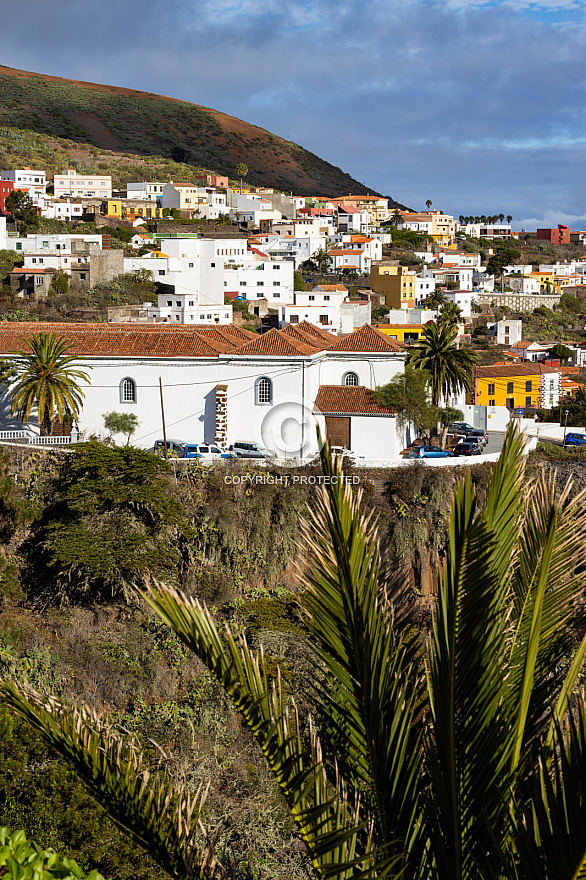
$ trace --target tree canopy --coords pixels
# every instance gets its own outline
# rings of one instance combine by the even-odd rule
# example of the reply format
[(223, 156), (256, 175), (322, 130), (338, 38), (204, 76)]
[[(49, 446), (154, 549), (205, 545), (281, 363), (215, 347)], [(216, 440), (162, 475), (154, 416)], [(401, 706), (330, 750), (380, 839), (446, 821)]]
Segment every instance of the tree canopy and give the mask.
[(473, 368), (477, 358), (474, 352), (466, 348), (457, 346), (457, 328), (450, 323), (430, 323), (424, 326), (422, 336), (411, 346), (405, 361), (416, 369), (425, 371), (428, 376), (431, 392), (431, 399), (434, 406), (439, 406), (441, 396), (448, 402), (450, 398), (465, 390), (471, 390), (473, 383)]

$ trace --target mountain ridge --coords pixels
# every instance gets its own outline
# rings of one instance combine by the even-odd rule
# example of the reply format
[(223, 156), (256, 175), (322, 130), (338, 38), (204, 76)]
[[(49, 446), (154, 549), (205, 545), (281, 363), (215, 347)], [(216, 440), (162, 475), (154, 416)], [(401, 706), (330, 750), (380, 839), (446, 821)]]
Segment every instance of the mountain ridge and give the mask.
[(337, 167), (300, 146), (259, 127), (217, 110), (171, 97), (135, 89), (41, 74), (0, 65), (0, 125), (64, 138), (117, 152), (132, 152), (140, 156), (159, 155), (199, 168), (205, 168), (236, 180), (236, 165), (242, 161), (249, 169), (248, 182), (292, 191), (300, 195), (342, 196), (348, 193), (381, 195), (357, 181)]

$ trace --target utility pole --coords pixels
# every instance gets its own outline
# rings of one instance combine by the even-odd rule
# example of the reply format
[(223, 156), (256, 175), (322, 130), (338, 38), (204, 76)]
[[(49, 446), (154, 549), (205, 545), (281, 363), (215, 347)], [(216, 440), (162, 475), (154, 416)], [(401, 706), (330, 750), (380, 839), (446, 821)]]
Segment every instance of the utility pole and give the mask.
[(166, 432), (165, 419), (164, 408), (163, 395), (162, 382), (161, 377), (159, 377), (160, 395), (161, 408), (162, 422), (163, 435), (164, 445), (164, 454), (166, 459), (167, 453), (167, 445)]

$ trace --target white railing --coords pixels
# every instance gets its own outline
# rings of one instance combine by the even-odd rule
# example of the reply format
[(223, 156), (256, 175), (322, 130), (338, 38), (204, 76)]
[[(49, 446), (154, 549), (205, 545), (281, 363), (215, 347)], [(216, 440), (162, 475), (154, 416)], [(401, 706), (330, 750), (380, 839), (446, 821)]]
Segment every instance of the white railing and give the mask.
[(5, 441), (23, 441), (29, 445), (53, 446), (68, 445), (75, 444), (78, 439), (78, 432), (73, 430), (70, 436), (63, 435), (41, 436), (32, 434), (28, 431), (18, 430), (11, 430), (7, 431), (0, 431), (0, 442)]
[(71, 436), (36, 436), (34, 437), (29, 437), (28, 443), (31, 445), (53, 446), (60, 445), (68, 445), (74, 442)]
[(0, 431), (0, 440), (27, 439), (34, 439), (29, 431), (16, 430), (10, 431)]

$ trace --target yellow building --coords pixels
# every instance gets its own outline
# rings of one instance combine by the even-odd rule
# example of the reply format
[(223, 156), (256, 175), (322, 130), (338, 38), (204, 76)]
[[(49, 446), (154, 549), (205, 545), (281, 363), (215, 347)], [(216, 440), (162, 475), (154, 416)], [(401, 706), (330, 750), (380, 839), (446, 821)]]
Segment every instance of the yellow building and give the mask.
[(405, 266), (392, 266), (378, 265), (370, 268), (370, 289), (375, 293), (385, 295), (385, 304), (390, 308), (415, 308), (415, 283), (416, 271)]
[(476, 368), (474, 372), (474, 392), (469, 397), (468, 402), (481, 406), (504, 406), (511, 410), (518, 409), (557, 406), (561, 385), (561, 374), (558, 369), (538, 363), (519, 363), (507, 365), (495, 365)]
[(417, 324), (377, 324), (377, 330), (400, 342), (408, 344), (416, 341), (422, 336), (425, 325)]

